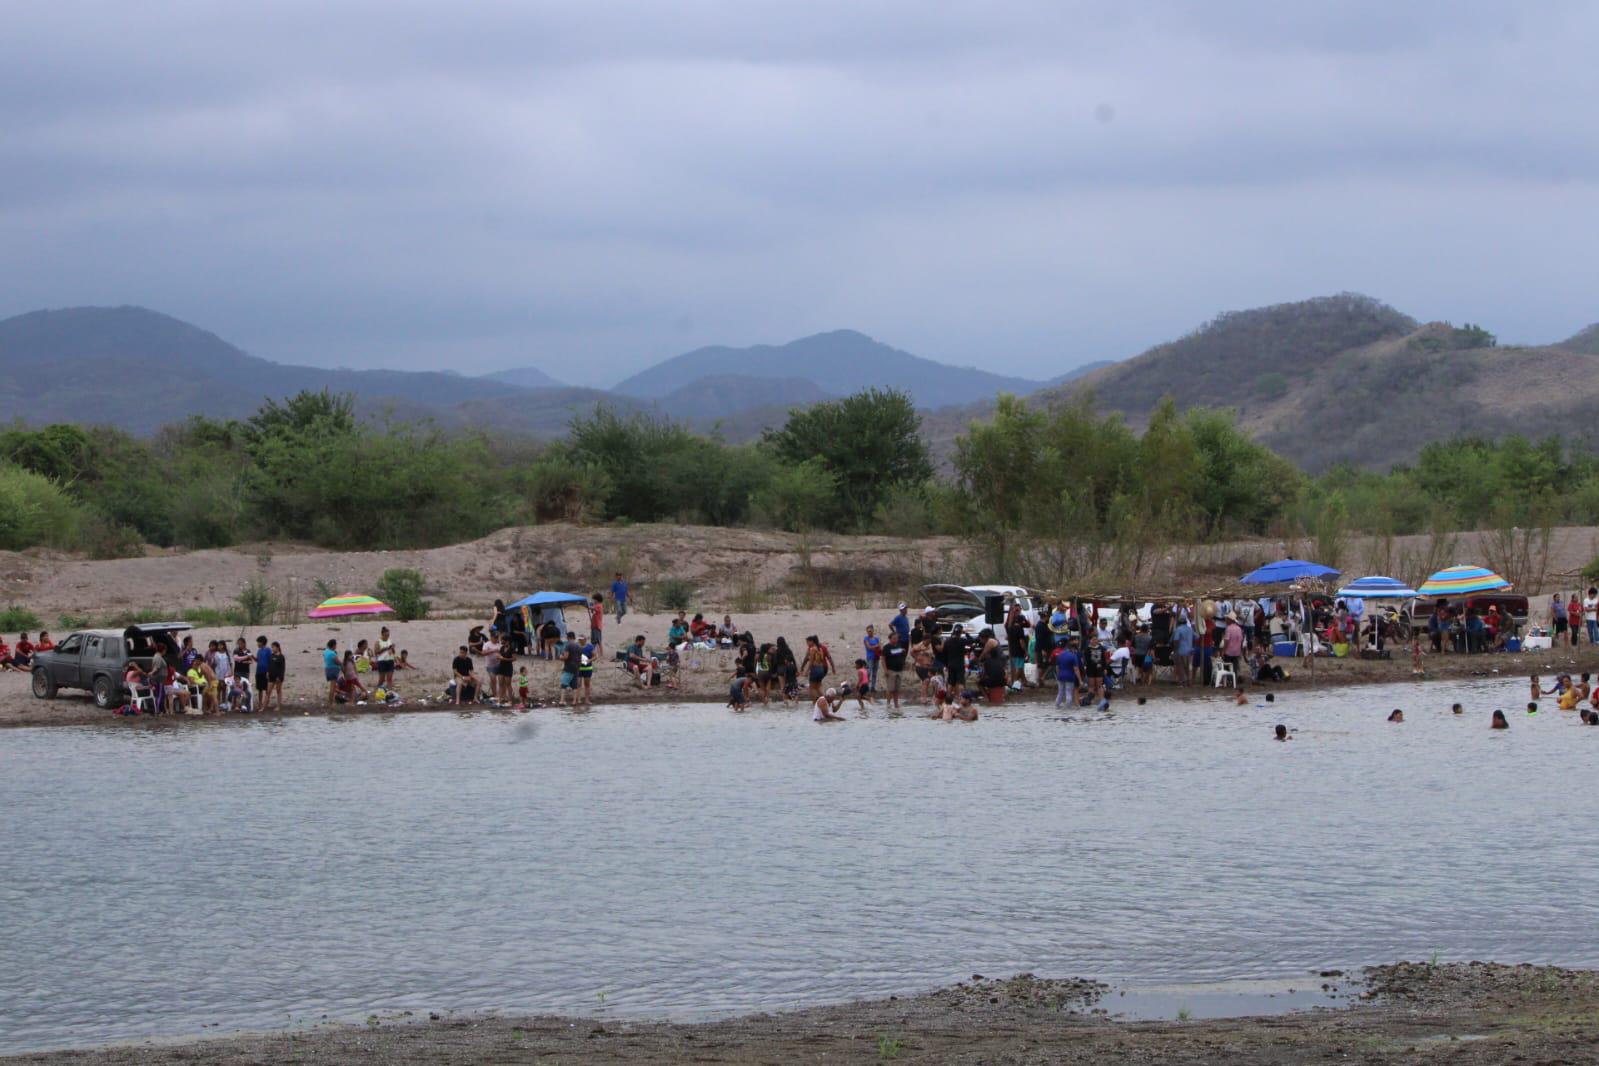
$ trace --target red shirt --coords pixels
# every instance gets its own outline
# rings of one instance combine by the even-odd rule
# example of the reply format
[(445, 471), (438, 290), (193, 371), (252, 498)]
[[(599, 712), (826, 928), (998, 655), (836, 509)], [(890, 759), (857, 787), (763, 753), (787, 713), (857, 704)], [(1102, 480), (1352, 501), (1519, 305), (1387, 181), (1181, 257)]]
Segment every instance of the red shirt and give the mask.
[(36, 647), (29, 641), (24, 640), (19, 642), (15, 649), (18, 655), (31, 656)]
[(1583, 609), (1580, 601), (1574, 597), (1569, 602), (1567, 608), (1567, 612), (1569, 623), (1572, 627), (1576, 627), (1580, 625), (1583, 617)]
[(599, 630), (603, 628), (603, 621), (604, 617), (603, 606), (598, 603), (593, 603), (589, 609), (589, 614), (591, 629), (595, 630)]

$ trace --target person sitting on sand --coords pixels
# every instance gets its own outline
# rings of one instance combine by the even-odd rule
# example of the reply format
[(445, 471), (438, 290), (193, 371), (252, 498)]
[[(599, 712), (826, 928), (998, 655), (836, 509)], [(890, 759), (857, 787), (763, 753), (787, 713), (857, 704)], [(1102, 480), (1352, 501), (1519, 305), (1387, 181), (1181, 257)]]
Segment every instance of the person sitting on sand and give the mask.
[(1386, 720), (1391, 723), (1400, 723), (1404, 721), (1403, 711), (1399, 709), (1394, 709)]
[(695, 613), (689, 627), (691, 639), (696, 642), (710, 642), (714, 636), (714, 627), (705, 621), (702, 613)]
[(813, 705), (813, 722), (823, 723), (828, 722), (841, 722), (847, 720), (836, 712), (843, 700), (836, 688), (829, 688), (825, 693), (817, 697)]
[(722, 641), (730, 642), (734, 640), (738, 637), (739, 633), (738, 627), (732, 622), (730, 615), (724, 615), (721, 625), (717, 628), (717, 636)]
[(50, 651), (54, 649), (55, 645), (47, 631), (41, 631), (34, 647), (35, 653)]
[(690, 631), (688, 623), (680, 612), (673, 620), (669, 628), (668, 637), (668, 643), (675, 646), (684, 643), (689, 639)]
[(467, 642), (468, 653), (475, 656), (483, 654), (483, 649), (486, 639), (483, 625), (474, 625), (469, 630)]
[(1492, 713), (1491, 729), (1498, 730), (1505, 730), (1509, 728), (1507, 719), (1502, 710), (1497, 709)]
[(31, 669), (32, 660), (36, 647), (33, 642), (29, 640), (29, 635), (25, 632), (20, 634), (12, 656), (12, 664), (16, 669), (25, 671)]
[(636, 636), (633, 644), (629, 645), (626, 652), (626, 664), (628, 671), (637, 677), (641, 685), (647, 687), (658, 682), (659, 663), (650, 655), (645, 643), (645, 637), (641, 634)]
[(3, 636), (0, 636), (0, 672), (12, 671), (14, 668), (12, 660), (13, 654), (11, 647), (6, 642)]
[(399, 656), (395, 663), (395, 670), (413, 670), (417, 668), (409, 662), (408, 655), (408, 650), (403, 649), (399, 652)]
[(461, 645), (458, 650), (458, 654), (452, 661), (452, 673), (454, 693), (452, 702), (459, 707), (463, 702), (469, 704), (475, 702), (477, 694), (477, 686), (469, 645)]

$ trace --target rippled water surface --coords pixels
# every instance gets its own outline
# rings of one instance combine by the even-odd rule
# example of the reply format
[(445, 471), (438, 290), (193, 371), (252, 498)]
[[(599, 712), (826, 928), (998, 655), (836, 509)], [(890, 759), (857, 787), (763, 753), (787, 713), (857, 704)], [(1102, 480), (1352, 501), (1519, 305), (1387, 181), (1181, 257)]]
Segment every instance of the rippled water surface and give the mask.
[[(1065, 721), (1047, 707), (1014, 707), (972, 726), (883, 718), (817, 727), (798, 711), (735, 715), (714, 706), (496, 715), (247, 721), (151, 728), (62, 728), (0, 731), (0, 1047), (27, 1048), (365, 1016), (372, 1011), (474, 1009), (701, 1015), (922, 989), (975, 973), (1077, 975), (1136, 984), (1274, 979), (1404, 957), (1481, 958), (1599, 966), (1599, 844), (1591, 817), (1599, 732), (1552, 710), (1493, 735), (1487, 711), (1524, 705), (1522, 682), (1331, 691), (1249, 708), (1159, 701)], [(1299, 730), (1291, 744), (1270, 739), (1278, 720)], [(1396, 705), (1411, 719), (1396, 727), (1383, 718)]]

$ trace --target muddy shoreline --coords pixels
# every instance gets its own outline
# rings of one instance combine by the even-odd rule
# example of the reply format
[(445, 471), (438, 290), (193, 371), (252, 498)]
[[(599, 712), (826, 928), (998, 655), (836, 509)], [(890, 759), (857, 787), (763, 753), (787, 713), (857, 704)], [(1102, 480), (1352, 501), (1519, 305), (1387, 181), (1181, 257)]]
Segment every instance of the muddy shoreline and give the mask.
[(423, 1020), (388, 1020), (174, 1043), (134, 1044), (3, 1057), (4, 1063), (126, 1065), (177, 1062), (199, 1065), (245, 1062), (435, 1063), (518, 1062), (725, 1062), (1154, 1063), (1497, 1062), (1589, 1062), (1599, 1060), (1599, 973), (1528, 965), (1404, 962), (1365, 970), (1366, 992), (1350, 1006), (1260, 1017), (1128, 1022), (1095, 1012), (1102, 986), (1085, 980), (1047, 980), (1024, 974), (1003, 980), (978, 977), (934, 992), (699, 1023), (627, 1021), (588, 1017), (433, 1016)]

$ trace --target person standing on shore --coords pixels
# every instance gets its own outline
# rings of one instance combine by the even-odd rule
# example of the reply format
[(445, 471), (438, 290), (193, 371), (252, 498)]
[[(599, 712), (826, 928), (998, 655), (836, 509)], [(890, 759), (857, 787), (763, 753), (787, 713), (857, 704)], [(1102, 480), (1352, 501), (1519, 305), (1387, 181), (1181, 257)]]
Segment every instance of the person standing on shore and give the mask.
[(898, 634), (900, 643), (903, 648), (909, 649), (912, 643), (911, 638), (911, 625), (908, 615), (908, 606), (906, 602), (899, 602), (897, 609), (897, 613), (890, 621), (889, 626), (890, 630)]
[(268, 671), (268, 699), (274, 701), (277, 710), (281, 713), (283, 709), (283, 687), (286, 676), (286, 657), (279, 642), (273, 641), (270, 646), (270, 655)]
[(1576, 647), (1580, 642), (1579, 636), (1585, 631), (1584, 622), (1584, 615), (1582, 603), (1577, 593), (1573, 592), (1567, 604), (1568, 624), (1570, 632), (1570, 642), (1572, 647)]
[(602, 654), (603, 646), (602, 634), (604, 621), (604, 603), (603, 594), (597, 592), (593, 594), (589, 610), (589, 618), (591, 631), (589, 641), (594, 646), (596, 655)]
[(1080, 660), (1076, 652), (1077, 644), (1076, 638), (1070, 638), (1055, 660), (1057, 683), (1057, 698), (1055, 702), (1056, 708), (1060, 708), (1069, 701), (1070, 706), (1076, 707), (1078, 700), (1078, 689), (1082, 682)]
[(372, 657), (377, 675), (377, 685), (387, 690), (392, 687), (395, 664), (395, 644), (391, 638), (389, 628), (385, 626), (380, 629), (380, 635), (373, 647)]
[(908, 657), (908, 648), (901, 639), (898, 630), (891, 626), (887, 643), (882, 650), (882, 664), (885, 677), (883, 689), (886, 705), (889, 709), (898, 710), (900, 706), (900, 695), (903, 673)]
[(268, 645), (268, 638), (264, 635), (257, 635), (257, 646), (254, 656), (256, 703), (258, 710), (264, 711), (267, 705), (270, 676), (271, 651)]
[(877, 687), (879, 668), (879, 654), (882, 644), (881, 639), (876, 635), (874, 626), (869, 624), (866, 628), (863, 643), (863, 648), (869, 675), (869, 685), (875, 691)]
[(617, 571), (611, 584), (610, 588), (614, 609), (615, 620), (620, 623), (627, 612), (629, 585), (621, 571)]
[(328, 685), (327, 696), (327, 702), (330, 707), (336, 705), (339, 692), (339, 684), (342, 673), (342, 668), (337, 649), (337, 638), (329, 638), (322, 653), (322, 657), (325, 679)]
[(1195, 637), (1194, 629), (1185, 612), (1180, 618), (1173, 635), (1173, 663), (1177, 684), (1188, 687), (1191, 683)]

